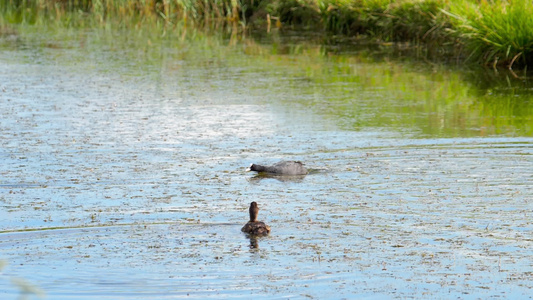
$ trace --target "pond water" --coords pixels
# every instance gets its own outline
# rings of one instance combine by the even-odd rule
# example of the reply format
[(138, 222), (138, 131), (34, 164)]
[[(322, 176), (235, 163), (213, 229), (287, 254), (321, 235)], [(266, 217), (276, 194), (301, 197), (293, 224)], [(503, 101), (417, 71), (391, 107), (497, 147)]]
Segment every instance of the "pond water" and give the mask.
[[(4, 264), (0, 278), (0, 297), (12, 300), (22, 296), (58, 299), (276, 298), (420, 298), (524, 298), (532, 294), (533, 261), (532, 215), (533, 173), (533, 107), (530, 82), (504, 74), (483, 73), (372, 56), (362, 51), (275, 35), (266, 39), (209, 36), (197, 33), (160, 37), (141, 32), (86, 31), (40, 32), (19, 28), (19, 33), (1, 36), (0, 67), (0, 175), (0, 258)], [(261, 178), (245, 171), (251, 163), (273, 163), (282, 160), (301, 160), (313, 171), (303, 178)], [(239, 231), (248, 219), (248, 206), (252, 200), (259, 203), (259, 217), (273, 228), (269, 236), (254, 240)]]

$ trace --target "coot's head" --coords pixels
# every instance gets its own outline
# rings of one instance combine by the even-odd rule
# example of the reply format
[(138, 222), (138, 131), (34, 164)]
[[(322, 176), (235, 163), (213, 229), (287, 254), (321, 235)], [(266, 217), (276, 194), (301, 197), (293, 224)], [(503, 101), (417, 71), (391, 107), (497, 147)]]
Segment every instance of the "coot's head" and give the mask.
[(247, 169), (247, 171), (258, 171), (258, 167), (257, 165), (252, 163)]

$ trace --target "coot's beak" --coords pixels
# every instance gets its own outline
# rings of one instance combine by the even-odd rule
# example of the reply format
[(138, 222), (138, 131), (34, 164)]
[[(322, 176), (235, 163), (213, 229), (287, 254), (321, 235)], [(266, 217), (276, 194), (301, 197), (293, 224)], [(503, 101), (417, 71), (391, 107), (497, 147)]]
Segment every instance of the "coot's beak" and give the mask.
[(253, 164), (251, 164), (246, 170), (247, 172), (252, 171), (251, 168)]

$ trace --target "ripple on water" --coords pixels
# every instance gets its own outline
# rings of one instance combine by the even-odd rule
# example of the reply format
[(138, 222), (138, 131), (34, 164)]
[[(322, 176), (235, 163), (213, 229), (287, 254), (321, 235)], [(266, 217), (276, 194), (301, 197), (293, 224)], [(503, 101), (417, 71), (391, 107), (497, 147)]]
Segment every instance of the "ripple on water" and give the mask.
[[(308, 110), (288, 110), (287, 105), (272, 100), (268, 90), (261, 98), (256, 90), (242, 101), (229, 88), (220, 92), (196, 91), (197, 95), (165, 97), (116, 75), (72, 72), (45, 64), (35, 71), (26, 66), (7, 66), (0, 74), (6, 89), (0, 121), (0, 173), (2, 177), (0, 184), (0, 250), (8, 265), (3, 270), (0, 290), (15, 299), (19, 289), (6, 279), (19, 276), (42, 288), (52, 299), (93, 298), (189, 298), (350, 297), (422, 298), (475, 297), (527, 297), (531, 290), (532, 245), (530, 197), (533, 193), (532, 141), (524, 138), (448, 139), (410, 139), (380, 130), (343, 131)], [(251, 162), (270, 163), (283, 159), (303, 160), (310, 169), (322, 170), (295, 180), (256, 177), (244, 170)], [(259, 248), (251, 248), (252, 241), (239, 231), (246, 221), (249, 202), (257, 201), (261, 209), (258, 217), (272, 227), (272, 234), (257, 241)], [(217, 98), (228, 93), (228, 99)]]

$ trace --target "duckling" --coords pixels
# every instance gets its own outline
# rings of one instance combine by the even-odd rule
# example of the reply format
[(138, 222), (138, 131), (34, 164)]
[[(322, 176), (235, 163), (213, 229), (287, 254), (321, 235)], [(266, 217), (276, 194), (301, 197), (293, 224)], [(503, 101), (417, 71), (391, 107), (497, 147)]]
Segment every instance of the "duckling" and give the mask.
[(278, 175), (305, 175), (309, 172), (303, 165), (303, 163), (299, 161), (282, 161), (270, 166), (264, 166), (256, 164), (251, 164), (247, 171), (252, 171), (261, 172)]
[(267, 235), (269, 234), (271, 230), (270, 226), (266, 225), (264, 222), (258, 221), (257, 220), (258, 213), (259, 209), (256, 202), (252, 202), (249, 209), (250, 221), (244, 225), (241, 231), (247, 233), (251, 235)]

